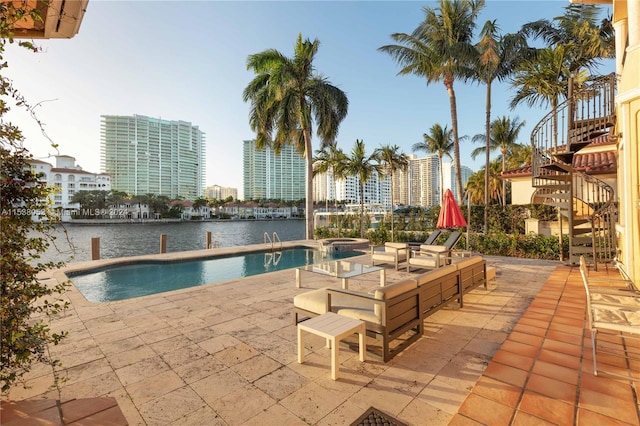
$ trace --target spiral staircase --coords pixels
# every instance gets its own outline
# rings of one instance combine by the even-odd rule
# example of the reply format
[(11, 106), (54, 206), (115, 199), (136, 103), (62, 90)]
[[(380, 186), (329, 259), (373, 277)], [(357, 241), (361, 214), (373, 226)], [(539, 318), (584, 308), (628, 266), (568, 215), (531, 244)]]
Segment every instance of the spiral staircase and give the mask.
[(612, 132), (615, 121), (615, 75), (611, 74), (588, 81), (576, 89), (570, 88), (566, 101), (560, 104), (538, 123), (531, 134), (532, 150), (532, 184), (536, 191), (536, 196), (542, 199), (544, 203), (556, 206), (563, 218), (568, 223), (569, 235), (569, 263), (578, 263), (582, 254), (589, 263), (596, 265), (614, 260), (616, 252), (616, 244), (614, 227), (617, 212), (613, 188), (608, 184), (590, 175), (574, 170), (573, 163), (574, 155), (591, 143), (594, 138)]

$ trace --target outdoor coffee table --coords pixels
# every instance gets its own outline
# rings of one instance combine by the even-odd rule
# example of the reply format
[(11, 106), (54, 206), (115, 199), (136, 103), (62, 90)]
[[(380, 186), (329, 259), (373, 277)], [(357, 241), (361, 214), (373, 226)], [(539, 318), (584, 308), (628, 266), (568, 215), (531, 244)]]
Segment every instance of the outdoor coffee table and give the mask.
[(385, 286), (385, 270), (383, 267), (366, 265), (358, 263), (341, 260), (336, 260), (317, 264), (307, 265), (296, 269), (296, 287), (301, 288), (301, 271), (305, 271), (340, 278), (342, 281), (342, 289), (348, 289), (348, 279), (365, 274), (380, 271), (380, 286)]
[(332, 312), (326, 313), (301, 322), (297, 324), (298, 346), (298, 363), (303, 363), (304, 351), (304, 342), (303, 331), (317, 335), (326, 339), (327, 345), (331, 350), (331, 378), (335, 381), (338, 377), (339, 364), (338, 366), (339, 344), (342, 339), (355, 333), (359, 334), (359, 360), (364, 363), (366, 347), (365, 337), (366, 329), (363, 321), (336, 314)]

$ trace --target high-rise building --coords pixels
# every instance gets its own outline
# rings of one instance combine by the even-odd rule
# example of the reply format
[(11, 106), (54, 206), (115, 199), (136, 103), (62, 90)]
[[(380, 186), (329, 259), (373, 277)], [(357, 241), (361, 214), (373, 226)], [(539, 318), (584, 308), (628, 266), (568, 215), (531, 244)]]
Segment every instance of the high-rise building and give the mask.
[(197, 126), (185, 121), (172, 121), (136, 115), (130, 116), (102, 115), (101, 120), (101, 164), (103, 172), (110, 175), (112, 189), (134, 195), (141, 195), (149, 193), (168, 196), (173, 199), (180, 197), (190, 200), (203, 196), (205, 171), (205, 135)]
[(257, 149), (254, 140), (245, 140), (243, 150), (244, 198), (256, 200), (266, 199), (290, 201), (295, 201), (305, 198), (306, 166), (304, 158), (290, 145), (284, 146), (278, 155), (269, 147), (262, 150)]
[(238, 192), (237, 188), (231, 187), (223, 187), (219, 185), (213, 185), (205, 188), (204, 194), (205, 198), (221, 200), (225, 200), (229, 197), (233, 197), (233, 201), (238, 199)]
[[(443, 178), (445, 183), (444, 185), (443, 192), (447, 189), (451, 189), (455, 199), (458, 200), (457, 190), (456, 185), (456, 176), (454, 164), (451, 162), (443, 162)], [(472, 169), (466, 166), (461, 165), (461, 169), (462, 185), (463, 191), (466, 184), (470, 177), (474, 173)]]
[(429, 207), (439, 205), (441, 200), (440, 189), (440, 171), (439, 160), (437, 154), (431, 154), (421, 158), (411, 157), (409, 161), (408, 178), (409, 176), (409, 200), (408, 204), (414, 206)]

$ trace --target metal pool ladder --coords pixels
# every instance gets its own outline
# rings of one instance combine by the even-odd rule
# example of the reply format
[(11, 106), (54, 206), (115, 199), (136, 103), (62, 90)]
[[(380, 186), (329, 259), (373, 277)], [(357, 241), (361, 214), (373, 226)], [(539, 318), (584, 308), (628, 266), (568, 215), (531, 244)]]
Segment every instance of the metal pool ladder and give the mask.
[(277, 241), (280, 245), (280, 250), (282, 250), (282, 243), (278, 236), (276, 232), (274, 231), (271, 238), (267, 232), (264, 233), (264, 243), (267, 244), (267, 243), (271, 245), (271, 250), (274, 251), (274, 245)]

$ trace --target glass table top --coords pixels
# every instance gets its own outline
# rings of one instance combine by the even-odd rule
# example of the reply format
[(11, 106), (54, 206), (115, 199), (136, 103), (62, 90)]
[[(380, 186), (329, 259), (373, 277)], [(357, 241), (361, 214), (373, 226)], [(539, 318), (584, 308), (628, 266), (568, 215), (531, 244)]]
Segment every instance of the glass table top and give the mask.
[(341, 278), (348, 278), (372, 272), (383, 270), (385, 268), (378, 266), (372, 266), (341, 260), (334, 261), (330, 261), (317, 264), (307, 265), (298, 269), (321, 274)]

